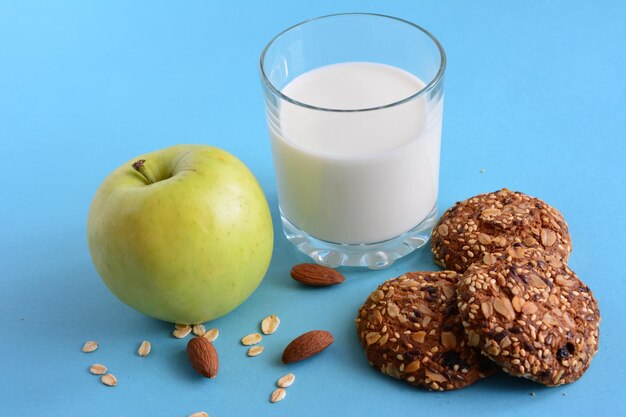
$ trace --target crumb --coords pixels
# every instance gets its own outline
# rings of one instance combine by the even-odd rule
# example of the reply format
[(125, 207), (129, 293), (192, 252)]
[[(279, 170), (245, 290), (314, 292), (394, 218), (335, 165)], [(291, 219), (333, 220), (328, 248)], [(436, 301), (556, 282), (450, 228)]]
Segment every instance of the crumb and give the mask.
[(482, 174), (486, 172), (486, 169), (482, 168), (478, 171)]

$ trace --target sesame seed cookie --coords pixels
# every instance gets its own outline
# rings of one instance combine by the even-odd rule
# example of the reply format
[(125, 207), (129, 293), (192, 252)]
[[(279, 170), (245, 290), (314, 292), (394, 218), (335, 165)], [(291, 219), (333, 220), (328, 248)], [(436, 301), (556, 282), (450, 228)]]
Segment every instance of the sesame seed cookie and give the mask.
[(495, 192), (479, 195), (457, 203), (443, 214), (432, 233), (431, 247), (436, 263), (447, 269), (463, 272), (473, 263), (483, 258), (485, 254), (505, 248), (514, 243), (521, 243), (528, 247), (540, 247), (566, 261), (572, 248), (567, 224), (560, 212), (539, 199), (517, 192), (503, 189)]
[(494, 372), (496, 367), (476, 349), (468, 347), (458, 310), (454, 285), (458, 278), (457, 273), (452, 271), (434, 272), (411, 272), (385, 282), (372, 292), (360, 309), (356, 321), (359, 336), (370, 364), (385, 374), (432, 390), (444, 391), (465, 387)]
[(556, 386), (575, 381), (585, 372), (598, 348), (600, 315), (597, 303), (591, 291), (561, 259), (538, 248), (524, 248), (520, 243), (505, 251), (489, 254), (492, 258), (487, 262), (478, 262), (469, 267), (457, 284), (458, 304), (469, 345), (480, 347), (481, 351), (510, 374), (527, 378), (548, 386)]

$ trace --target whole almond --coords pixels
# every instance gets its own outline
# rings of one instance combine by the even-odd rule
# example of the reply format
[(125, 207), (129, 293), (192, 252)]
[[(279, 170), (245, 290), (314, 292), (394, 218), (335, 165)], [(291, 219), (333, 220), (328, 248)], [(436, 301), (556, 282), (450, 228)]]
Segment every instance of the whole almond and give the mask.
[(299, 361), (310, 357), (321, 352), (334, 342), (334, 338), (330, 332), (322, 330), (313, 330), (299, 336), (289, 343), (283, 352), (282, 359), (283, 363), (290, 363)]
[(316, 264), (303, 263), (293, 267), (290, 274), (292, 278), (301, 283), (306, 285), (320, 287), (339, 284), (345, 281), (345, 277), (337, 271), (328, 267)]
[(187, 353), (192, 367), (200, 374), (207, 378), (215, 378), (218, 372), (218, 354), (212, 343), (206, 338), (197, 336), (190, 340), (187, 345)]

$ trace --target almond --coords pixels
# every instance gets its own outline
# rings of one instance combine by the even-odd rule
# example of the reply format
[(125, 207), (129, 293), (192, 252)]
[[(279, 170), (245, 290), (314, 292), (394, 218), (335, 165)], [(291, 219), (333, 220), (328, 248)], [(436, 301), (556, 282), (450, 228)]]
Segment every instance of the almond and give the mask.
[(334, 342), (334, 338), (330, 332), (322, 330), (314, 330), (303, 334), (294, 339), (285, 349), (282, 356), (283, 363), (290, 363), (299, 361), (310, 357), (321, 352)]
[(218, 372), (218, 354), (212, 343), (206, 338), (197, 336), (190, 340), (187, 345), (187, 353), (192, 366), (196, 371), (205, 377), (210, 378), (214, 378)]
[(414, 372), (420, 369), (421, 367), (421, 362), (419, 359), (410, 363), (404, 368), (404, 372)]
[(506, 297), (498, 297), (493, 300), (493, 306), (494, 310), (509, 320), (515, 320), (516, 314), (514, 308), (510, 300)]
[(337, 271), (328, 267), (316, 264), (309, 264), (305, 263), (294, 266), (291, 270), (291, 277), (302, 284), (319, 287), (327, 286), (339, 284), (345, 281), (345, 277)]
[(448, 350), (452, 350), (456, 347), (457, 343), (456, 336), (451, 332), (442, 332), (441, 337), (441, 342), (444, 347)]

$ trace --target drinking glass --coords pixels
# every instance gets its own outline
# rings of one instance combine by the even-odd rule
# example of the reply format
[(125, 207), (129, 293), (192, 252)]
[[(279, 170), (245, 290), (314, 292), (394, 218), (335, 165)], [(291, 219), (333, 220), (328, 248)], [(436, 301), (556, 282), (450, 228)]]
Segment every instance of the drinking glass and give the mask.
[(260, 56), (260, 68), (283, 230), (288, 240), (318, 263), (330, 266), (362, 266), (374, 269), (384, 268), (426, 243), (436, 220), (444, 89), (445, 53), (437, 39), (426, 30), (406, 20), (376, 14), (350, 13), (325, 16), (305, 21), (283, 31), (268, 43)]

